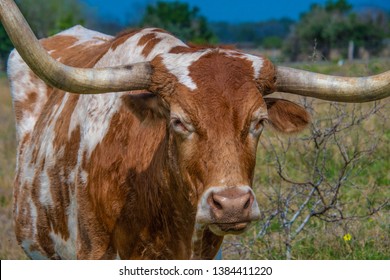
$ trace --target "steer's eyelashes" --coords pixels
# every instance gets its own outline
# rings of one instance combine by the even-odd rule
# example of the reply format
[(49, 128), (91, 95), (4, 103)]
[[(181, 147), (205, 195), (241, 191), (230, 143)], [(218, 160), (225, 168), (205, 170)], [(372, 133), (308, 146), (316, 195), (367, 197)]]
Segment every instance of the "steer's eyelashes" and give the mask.
[(268, 115), (266, 110), (262, 107), (260, 107), (252, 113), (252, 116), (250, 121), (249, 130), (250, 134), (254, 137), (259, 137), (261, 134), (263, 130), (265, 125), (268, 121)]
[(253, 136), (258, 137), (262, 132), (264, 128), (264, 125), (267, 123), (268, 119), (266, 118), (259, 118), (261, 119), (257, 119), (253, 120), (250, 126), (250, 131)]
[(174, 129), (180, 132), (188, 132), (188, 130), (185, 125), (184, 125), (180, 119), (176, 118), (171, 120), (171, 123)]
[(194, 130), (193, 126), (188, 122), (184, 120), (177, 116), (172, 116), (170, 122), (171, 126), (175, 132), (184, 136), (187, 136), (191, 134)]

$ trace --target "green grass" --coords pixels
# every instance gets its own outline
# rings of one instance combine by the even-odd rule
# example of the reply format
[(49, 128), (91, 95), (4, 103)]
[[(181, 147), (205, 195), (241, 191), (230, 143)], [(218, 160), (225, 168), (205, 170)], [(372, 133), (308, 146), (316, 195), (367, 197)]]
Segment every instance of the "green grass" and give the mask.
[(327, 74), (337, 75), (352, 76), (358, 76), (373, 75), (388, 70), (387, 68), (390, 64), (390, 58), (381, 58), (379, 59), (373, 59), (368, 62), (366, 61), (356, 61), (352, 63), (346, 62), (340, 67), (337, 63), (319, 62), (294, 63), (292, 67), (320, 73)]

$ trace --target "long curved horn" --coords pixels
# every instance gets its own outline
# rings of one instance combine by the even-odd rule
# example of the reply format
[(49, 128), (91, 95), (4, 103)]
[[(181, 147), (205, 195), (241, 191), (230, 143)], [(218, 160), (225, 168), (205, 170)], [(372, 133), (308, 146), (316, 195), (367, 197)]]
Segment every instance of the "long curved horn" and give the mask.
[(390, 96), (390, 71), (385, 72), (377, 75), (365, 77), (345, 77), (326, 75), (285, 67), (278, 66), (277, 69), (277, 81), (276, 85), (277, 91), (312, 97), (331, 101), (348, 102), (355, 103), (372, 101), (384, 98)]
[(0, 19), (11, 40), (23, 59), (34, 72), (45, 82), (54, 87), (70, 92), (84, 94), (89, 94), (126, 91), (141, 89), (147, 89), (151, 82), (151, 74), (152, 70), (149, 62), (147, 62), (130, 65), (106, 68), (87, 69), (83, 68), (77, 68), (64, 65), (53, 59), (40, 44), (26, 21), (13, 0), (0, 0)]

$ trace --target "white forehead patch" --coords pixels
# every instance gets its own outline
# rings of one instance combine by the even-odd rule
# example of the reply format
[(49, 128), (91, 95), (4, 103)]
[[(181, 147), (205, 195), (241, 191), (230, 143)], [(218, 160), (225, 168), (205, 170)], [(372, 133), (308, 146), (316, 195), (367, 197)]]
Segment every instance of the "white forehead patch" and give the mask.
[(252, 62), (252, 66), (254, 70), (254, 78), (257, 79), (259, 78), (261, 67), (262, 69), (263, 63), (263, 59), (260, 57), (248, 54), (245, 54), (244, 57), (248, 60)]
[[(184, 53), (174, 54), (170, 53), (163, 56), (163, 62), (168, 71), (175, 76), (176, 76), (180, 83), (186, 86), (191, 90), (196, 90), (197, 86), (189, 74), (189, 66), (198, 60), (203, 56), (215, 50), (211, 49), (207, 49), (198, 52), (192, 53)], [(228, 57), (233, 57), (247, 60), (252, 62), (252, 66), (254, 71), (254, 79), (258, 79), (260, 74), (261, 69), (263, 65), (263, 59), (260, 57), (231, 50), (218, 49), (218, 51)]]
[(209, 49), (193, 53), (189, 53), (169, 54), (163, 55), (163, 62), (168, 71), (175, 76), (176, 76), (180, 83), (188, 87), (191, 91), (197, 89), (197, 86), (193, 80), (189, 75), (189, 67), (192, 63), (196, 62), (199, 58), (208, 53), (213, 51)]
[(263, 59), (260, 57), (248, 54), (242, 53), (238, 51), (232, 50), (219, 50), (224, 53), (225, 53), (226, 56), (239, 58), (243, 58), (252, 62), (252, 66), (254, 70), (254, 79), (258, 79), (260, 74), (260, 71), (263, 65)]

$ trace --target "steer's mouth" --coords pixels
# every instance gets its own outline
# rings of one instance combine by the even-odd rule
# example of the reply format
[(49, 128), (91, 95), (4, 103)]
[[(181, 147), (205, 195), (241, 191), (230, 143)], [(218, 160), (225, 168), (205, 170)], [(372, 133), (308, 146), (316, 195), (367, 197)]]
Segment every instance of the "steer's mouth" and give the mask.
[(221, 236), (228, 234), (238, 235), (246, 231), (250, 226), (251, 222), (239, 222), (237, 223), (213, 223), (209, 225), (209, 229), (215, 234)]

